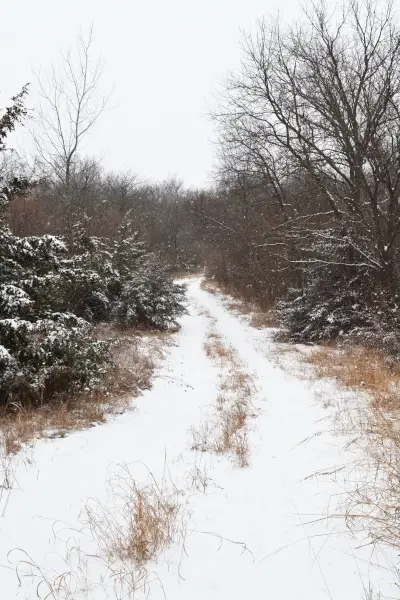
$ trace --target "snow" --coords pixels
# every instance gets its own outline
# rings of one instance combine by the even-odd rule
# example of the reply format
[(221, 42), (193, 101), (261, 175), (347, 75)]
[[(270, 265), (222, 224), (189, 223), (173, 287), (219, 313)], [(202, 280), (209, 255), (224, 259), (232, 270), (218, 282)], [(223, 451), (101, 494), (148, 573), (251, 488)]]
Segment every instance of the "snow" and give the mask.
[(5, 359), (10, 359), (11, 361), (11, 356), (9, 352), (4, 346), (0, 345), (0, 358)]
[[(13, 469), (15, 480), (12, 490), (0, 492), (0, 563), (1, 598), (5, 600), (44, 597), (44, 588), (36, 588), (38, 581), (23, 577), (20, 586), (16, 573), (29, 572), (31, 567), (18, 561), (33, 561), (46, 572), (54, 570), (60, 574), (67, 570), (63, 560), (68, 540), (77, 539), (95, 554), (91, 542), (79, 533), (82, 507), (91, 499), (109, 503), (109, 480), (126, 465), (138, 481), (147, 482), (150, 471), (158, 482), (167, 474), (180, 489), (185, 486), (195, 466), (207, 474), (211, 482), (205, 494), (191, 490), (184, 496), (186, 525), (185, 540), (179, 539), (149, 568), (152, 582), (147, 590), (128, 597), (141, 598), (148, 592), (150, 599), (193, 600), (238, 600), (270, 597), (275, 600), (320, 599), (355, 600), (363, 598), (370, 584), (393, 597), (395, 577), (386, 569), (383, 557), (374, 553), (349, 534), (342, 519), (324, 519), (327, 514), (334, 514), (341, 495), (352, 488), (348, 478), (355, 455), (343, 450), (346, 441), (332, 433), (332, 409), (323, 408), (321, 393), (333, 398), (339, 393), (331, 384), (324, 382), (319, 389), (282, 369), (270, 357), (274, 346), (268, 330), (257, 330), (226, 309), (221, 299), (201, 289), (199, 279), (191, 279), (188, 288), (189, 313), (180, 319), (182, 326), (154, 380), (153, 387), (132, 403), (134, 408), (107, 423), (62, 439), (40, 440), (33, 449), (13, 459), (13, 464), (3, 461), (5, 469)], [(201, 423), (217, 396), (219, 369), (205, 354), (203, 345), (209, 321), (206, 311), (213, 317), (213, 328), (235, 348), (258, 387), (254, 403), (261, 413), (250, 425), (251, 466), (243, 469), (236, 468), (226, 457), (197, 453), (190, 449), (190, 429)], [(77, 593), (70, 598), (100, 600), (120, 597), (111, 593), (107, 575), (93, 558), (94, 564), (90, 569), (93, 585), (87, 595)], [(331, 475), (339, 466), (345, 469)]]

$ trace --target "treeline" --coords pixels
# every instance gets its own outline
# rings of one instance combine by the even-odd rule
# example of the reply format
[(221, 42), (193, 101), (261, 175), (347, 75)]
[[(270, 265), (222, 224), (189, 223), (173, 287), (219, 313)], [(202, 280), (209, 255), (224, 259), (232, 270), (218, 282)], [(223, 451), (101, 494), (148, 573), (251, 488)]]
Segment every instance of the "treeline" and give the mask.
[[(184, 291), (182, 286), (173, 283), (163, 262), (140, 241), (129, 210), (124, 210), (119, 220), (100, 237), (84, 207), (76, 203), (77, 193), (84, 202), (84, 187), (78, 189), (74, 178), (81, 163), (74, 161), (69, 167), (68, 186), (49, 176), (39, 181), (22, 176), (7, 158), (0, 173), (0, 407), (1, 411), (16, 410), (22, 406), (40, 406), (51, 401), (62, 401), (73, 395), (107, 394), (108, 375), (113, 369), (110, 337), (99, 337), (94, 326), (104, 322), (115, 328), (141, 327), (163, 329), (176, 325), (176, 318), (184, 312)], [(25, 100), (27, 90), (23, 89), (0, 119), (0, 158), (7, 155), (6, 141), (9, 134), (26, 115)], [(53, 202), (45, 224), (37, 218), (51, 196)], [(22, 206), (31, 212), (18, 221)]]
[(9, 218), (10, 227), (16, 235), (61, 235), (72, 238), (75, 223), (84, 221), (87, 235), (115, 239), (119, 234), (119, 228), (128, 214), (137, 235), (149, 250), (159, 255), (168, 264), (171, 271), (194, 271), (203, 260), (200, 240), (192, 217), (191, 204), (196, 203), (198, 198), (204, 196), (205, 192), (185, 190), (181, 182), (174, 178), (158, 184), (145, 183), (132, 173), (107, 173), (96, 160), (75, 158), (67, 193), (64, 185), (55, 182), (51, 177), (44, 177), (33, 186), (29, 193), (15, 198), (10, 207)]
[(214, 255), (208, 266), (218, 278), (251, 293), (262, 302), (276, 302), (281, 319), (292, 339), (303, 341), (352, 338), (400, 354), (399, 317), (400, 149), (400, 31), (392, 3), (374, 3), (367, 0), (347, 0), (341, 8), (331, 12), (323, 3), (311, 6), (302, 23), (283, 27), (277, 21), (259, 23), (255, 35), (244, 37), (242, 70), (230, 77), (214, 117), (218, 129), (222, 185), (221, 202), (210, 203), (205, 214)]

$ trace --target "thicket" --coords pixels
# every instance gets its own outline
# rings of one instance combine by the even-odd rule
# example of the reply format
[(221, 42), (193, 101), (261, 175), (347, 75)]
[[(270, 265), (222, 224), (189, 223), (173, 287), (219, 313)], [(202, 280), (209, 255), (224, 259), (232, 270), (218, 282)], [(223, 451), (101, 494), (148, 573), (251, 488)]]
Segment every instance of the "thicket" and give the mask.
[[(192, 203), (205, 196), (207, 192), (194, 190), (186, 190), (178, 179), (171, 179), (161, 183), (153, 184), (141, 180), (131, 172), (107, 172), (95, 160), (77, 157), (70, 178), (70, 189), (67, 203), (64, 192), (64, 186), (45, 176), (27, 195), (17, 197), (12, 204), (9, 217), (12, 230), (19, 235), (62, 235), (70, 239), (75, 221), (85, 219), (87, 235), (117, 240), (120, 227), (128, 211), (136, 233), (148, 250), (161, 257), (171, 272), (193, 272), (204, 263), (202, 235), (193, 218)], [(75, 216), (71, 224), (71, 215)]]
[[(278, 22), (260, 21), (255, 35), (243, 39), (243, 65), (241, 71), (231, 75), (214, 114), (218, 135), (219, 169), (213, 190), (186, 190), (177, 179), (151, 185), (130, 173), (106, 173), (95, 160), (65, 153), (62, 147), (56, 158), (47, 160), (53, 168), (44, 172), (39, 184), (13, 201), (9, 215), (10, 229), (18, 236), (60, 235), (71, 247), (76, 222), (84, 223), (85, 235), (97, 241), (110, 254), (110, 244), (116, 246), (127, 212), (139, 237), (153, 256), (137, 272), (137, 283), (120, 287), (120, 305), (111, 297), (112, 314), (123, 323), (132, 320), (122, 302), (150, 285), (139, 279), (154, 270), (153, 265), (161, 255), (170, 271), (193, 271), (203, 268), (227, 287), (268, 308), (275, 307), (290, 339), (305, 342), (352, 338), (399, 354), (400, 242), (400, 32), (392, 6), (364, 1), (349, 0), (331, 15), (323, 5), (316, 4), (299, 24), (283, 26)], [(152, 305), (153, 324), (163, 307)], [(111, 314), (100, 302), (96, 310)]]
[[(105, 375), (112, 367), (108, 340), (97, 340), (93, 333), (93, 326), (100, 322), (108, 322), (117, 327), (139, 326), (164, 329), (176, 324), (176, 318), (183, 313), (184, 288), (172, 282), (166, 268), (158, 257), (147, 250), (134, 229), (131, 215), (126, 211), (112, 238), (89, 235), (90, 218), (82, 211), (68, 229), (57, 235), (42, 232), (37, 235), (17, 235), (9, 227), (16, 202), (29, 203), (43, 184), (34, 185), (25, 178), (10, 173), (9, 161), (4, 160), (6, 168), (0, 169), (0, 403), (2, 409), (20, 405), (37, 405), (75, 393), (105, 391)], [(0, 155), (6, 155), (6, 137), (26, 114), (24, 103), (26, 92), (25, 88), (0, 119)]]
[(242, 69), (230, 77), (214, 116), (219, 134), (220, 186), (215, 195), (223, 200), (214, 204), (212, 198), (202, 212), (210, 241), (208, 265), (211, 273), (264, 303), (276, 304), (281, 319), (292, 339), (305, 342), (351, 337), (400, 355), (399, 303), (400, 285), (399, 255), (400, 249), (400, 30), (392, 4), (374, 3), (367, 0), (347, 0), (340, 9), (330, 12), (325, 4), (316, 4), (308, 10), (302, 22), (287, 26), (275, 21), (260, 21), (255, 34), (244, 37)]

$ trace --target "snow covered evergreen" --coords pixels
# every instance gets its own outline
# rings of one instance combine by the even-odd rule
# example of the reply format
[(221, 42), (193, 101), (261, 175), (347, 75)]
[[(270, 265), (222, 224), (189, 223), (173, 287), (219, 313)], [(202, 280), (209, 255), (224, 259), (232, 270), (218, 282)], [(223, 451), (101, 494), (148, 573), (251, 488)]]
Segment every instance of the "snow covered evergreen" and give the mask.
[[(0, 172), (1, 203), (0, 208), (0, 405), (21, 404), (37, 405), (54, 398), (76, 392), (92, 392), (104, 386), (104, 375), (111, 366), (108, 342), (95, 339), (91, 334), (93, 322), (114, 321), (117, 326), (141, 325), (162, 329), (172, 324), (183, 311), (183, 288), (173, 283), (157, 258), (147, 252), (134, 231), (129, 216), (122, 222), (117, 241), (90, 237), (88, 230), (88, 219), (84, 216), (74, 227), (69, 245), (63, 237), (49, 235), (16, 237), (7, 226), (7, 211), (12, 198), (26, 189), (29, 183), (22, 179), (2, 180)], [(24, 115), (23, 92), (0, 121), (0, 151), (6, 151), (6, 135)]]
[[(290, 289), (285, 298), (278, 303), (278, 312), (291, 340), (301, 342), (318, 342), (336, 339), (345, 341), (350, 340), (366, 344), (383, 349), (391, 354), (400, 356), (400, 332), (399, 297), (378, 282), (371, 271), (371, 265), (362, 259), (362, 255), (369, 255), (368, 240), (353, 231), (348, 231), (346, 235), (342, 231), (326, 230), (322, 234), (316, 233), (314, 240), (304, 253), (303, 276), (302, 287)], [(397, 286), (398, 274), (394, 273), (393, 288)]]

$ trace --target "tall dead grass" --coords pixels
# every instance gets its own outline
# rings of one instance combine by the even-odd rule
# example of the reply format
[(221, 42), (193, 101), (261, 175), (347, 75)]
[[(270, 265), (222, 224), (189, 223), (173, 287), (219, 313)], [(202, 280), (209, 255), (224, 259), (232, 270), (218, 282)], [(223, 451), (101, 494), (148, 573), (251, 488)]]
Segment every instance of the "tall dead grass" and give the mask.
[(392, 411), (397, 412), (400, 408), (400, 365), (386, 357), (383, 353), (373, 349), (360, 346), (348, 346), (341, 348), (330, 346), (324, 346), (304, 358), (307, 363), (313, 366), (316, 374), (320, 377), (333, 378), (345, 387), (367, 392), (374, 408), (384, 411)]
[(112, 490), (113, 502), (111, 506), (105, 506), (98, 502), (85, 506), (85, 520), (101, 552), (109, 562), (115, 559), (122, 561), (129, 561), (137, 567), (141, 567), (150, 561), (155, 561), (164, 550), (184, 531), (183, 508), (181, 500), (182, 494), (165, 476), (159, 484), (151, 473), (149, 473), (149, 482), (144, 485), (138, 484), (133, 477), (127, 465), (110, 483)]
[(235, 359), (235, 354), (233, 349), (223, 344), (221, 338), (215, 332), (210, 332), (204, 344), (204, 348), (207, 356), (210, 358), (224, 362), (224, 361), (228, 361), (232, 363)]
[(252, 403), (252, 396), (255, 390), (253, 382), (233, 348), (224, 343), (222, 338), (211, 328), (204, 343), (206, 354), (220, 367), (219, 393), (216, 400), (215, 414), (213, 419), (204, 423), (198, 428), (192, 429), (192, 449), (201, 452), (211, 451), (217, 454), (225, 454), (234, 458), (236, 464), (240, 467), (248, 466), (250, 454), (248, 438), (248, 418), (256, 416)]
[(345, 402), (341, 403), (336, 419), (336, 426), (338, 430), (347, 434), (352, 440), (350, 446), (357, 450), (357, 456), (352, 471), (352, 478), (356, 483), (354, 490), (346, 496), (341, 507), (342, 513), (349, 527), (367, 537), (369, 543), (388, 545), (396, 549), (400, 548), (400, 371), (398, 364), (389, 359), (379, 351), (359, 346), (348, 346), (341, 348), (326, 345), (302, 359), (314, 368), (315, 376), (333, 379), (350, 392)]
[[(167, 474), (166, 468), (160, 482), (148, 470), (145, 482), (138, 483), (127, 465), (122, 465), (108, 482), (108, 492), (106, 501), (92, 500), (85, 505), (78, 524), (71, 532), (62, 524), (63, 539), (67, 535), (63, 569), (59, 571), (44, 568), (24, 551), (16, 549), (13, 553), (19, 559), (16, 565), (16, 574), (21, 585), (26, 581), (32, 583), (36, 598), (58, 600), (74, 600), (78, 598), (112, 598), (116, 600), (134, 600), (139, 592), (146, 598), (156, 582), (162, 589), (162, 583), (150, 565), (154, 564), (163, 552), (173, 543), (179, 543), (184, 546), (188, 515), (187, 509), (188, 491), (178, 489)], [(55, 531), (55, 537), (59, 539), (60, 532)]]

